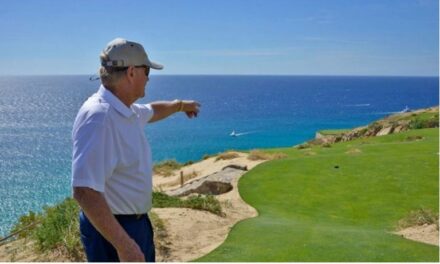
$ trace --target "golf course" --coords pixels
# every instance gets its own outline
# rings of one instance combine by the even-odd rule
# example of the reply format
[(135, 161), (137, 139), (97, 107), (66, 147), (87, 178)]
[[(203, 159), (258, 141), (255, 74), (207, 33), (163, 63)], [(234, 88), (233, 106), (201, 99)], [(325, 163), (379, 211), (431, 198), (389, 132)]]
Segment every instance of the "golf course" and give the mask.
[(262, 261), (279, 262), (382, 262), (430, 262), (439, 261), (439, 247), (409, 240), (395, 234), (398, 222), (415, 210), (429, 210), (438, 215), (439, 202), (439, 128), (414, 129), (414, 130), (378, 137), (361, 138), (351, 141), (336, 143), (329, 146), (311, 146), (307, 148), (283, 148), (266, 150), (270, 152), (287, 154), (287, 158), (267, 162), (257, 166), (241, 178), (239, 184), (240, 196), (258, 211), (258, 216), (241, 222), (234, 226), (224, 243), (212, 252), (196, 261), (211, 262), (258, 262)]
[[(159, 262), (429, 262), (439, 262), (438, 231), (439, 191), (439, 145), (438, 106), (411, 112), (393, 115), (364, 126), (352, 129), (319, 131), (314, 139), (292, 147), (220, 153), (197, 162), (166, 169), (172, 162), (157, 165), (157, 170), (161, 169), (173, 176), (155, 175), (153, 179), (157, 188), (169, 188), (153, 195), (153, 208), (150, 213), (155, 232), (155, 246)], [(62, 202), (39, 213), (30, 212), (20, 218), (11, 232), (16, 236), (0, 245), (0, 260), (29, 262), (40, 261), (85, 261), (79, 233), (78, 216), (79, 207), (71, 197)], [(218, 187), (201, 189), (201, 186), (217, 186), (212, 183), (234, 178), (231, 173), (237, 173), (228, 190), (217, 194), (205, 194)], [(172, 193), (181, 189), (188, 193), (190, 187), (198, 191), (182, 197)], [(184, 173), (190, 178), (182, 187), (181, 178)]]

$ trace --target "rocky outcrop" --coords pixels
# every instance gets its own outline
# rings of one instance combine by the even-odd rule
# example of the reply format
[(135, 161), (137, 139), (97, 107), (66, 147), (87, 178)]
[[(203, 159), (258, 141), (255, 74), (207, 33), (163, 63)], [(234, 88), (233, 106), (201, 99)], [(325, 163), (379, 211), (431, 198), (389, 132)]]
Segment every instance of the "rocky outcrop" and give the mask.
[(382, 136), (390, 134), (393, 132), (394, 128), (393, 126), (389, 126), (391, 127), (386, 127), (381, 129), (375, 136)]
[[(326, 145), (339, 142), (351, 141), (352, 140), (363, 137), (383, 136), (391, 134), (403, 132), (411, 129), (424, 128), (439, 127), (439, 122), (438, 118), (439, 106), (405, 113), (400, 113), (390, 116), (366, 126), (355, 128), (350, 131), (337, 134), (327, 135), (323, 135), (317, 131), (315, 139), (307, 142), (307, 144), (316, 145)], [(427, 119), (420, 119), (421, 114), (431, 113), (431, 118)], [(305, 144), (303, 144), (298, 147), (303, 148)]]

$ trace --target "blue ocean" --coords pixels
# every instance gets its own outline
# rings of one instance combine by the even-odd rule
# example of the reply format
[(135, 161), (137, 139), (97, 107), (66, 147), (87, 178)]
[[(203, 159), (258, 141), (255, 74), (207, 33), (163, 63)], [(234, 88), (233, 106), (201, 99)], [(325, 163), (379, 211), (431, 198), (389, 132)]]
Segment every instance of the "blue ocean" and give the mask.
[[(188, 119), (182, 112), (165, 120), (146, 126), (145, 131), (152, 147), (154, 161), (175, 159), (181, 162), (199, 160), (206, 154), (213, 154), (231, 149), (242, 150), (275, 147), (289, 147), (313, 138), (317, 130), (325, 129), (348, 128), (364, 125), (405, 108), (415, 109), (439, 105), (439, 77), (342, 77), (308, 76), (177, 76), (152, 75), (146, 90), (146, 97), (138, 101), (142, 103), (158, 100), (191, 99), (199, 101), (202, 106), (198, 119)], [(39, 212), (44, 205), (52, 205), (71, 195), (70, 183), (71, 153), (71, 130), (76, 113), (83, 102), (98, 89), (99, 81), (90, 81), (88, 76), (2, 76), (0, 83), (0, 236), (6, 235), (19, 216), (31, 210)], [(233, 130), (241, 136), (230, 137)]]

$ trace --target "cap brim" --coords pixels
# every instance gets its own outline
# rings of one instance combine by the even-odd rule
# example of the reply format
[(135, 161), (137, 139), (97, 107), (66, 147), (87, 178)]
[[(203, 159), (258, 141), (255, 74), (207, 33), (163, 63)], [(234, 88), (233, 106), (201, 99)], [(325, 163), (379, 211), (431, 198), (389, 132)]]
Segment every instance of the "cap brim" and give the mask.
[(150, 61), (149, 60), (149, 65), (146, 65), (153, 69), (160, 70), (164, 69), (163, 68), (163, 65)]

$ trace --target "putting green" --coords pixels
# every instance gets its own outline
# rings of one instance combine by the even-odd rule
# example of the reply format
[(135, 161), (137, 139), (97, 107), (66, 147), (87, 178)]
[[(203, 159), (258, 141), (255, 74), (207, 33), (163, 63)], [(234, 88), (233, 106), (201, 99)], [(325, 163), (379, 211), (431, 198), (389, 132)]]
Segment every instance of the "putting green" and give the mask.
[(404, 217), (412, 210), (423, 208), (438, 212), (439, 190), (439, 144), (438, 140), (439, 130), (436, 128), (415, 130), (387, 136), (370, 138), (335, 144), (331, 148), (316, 147), (301, 150), (290, 148), (267, 150), (271, 152), (282, 152), (288, 154), (288, 158), (269, 162), (259, 165), (240, 179), (239, 186), (241, 195), (245, 201), (257, 209), (259, 213), (258, 217), (240, 222), (233, 228), (225, 242), (218, 248), (198, 261), (213, 261), (218, 262), (231, 261), (240, 262), (249, 261), (253, 262), (266, 261), (314, 262), (327, 261), (349, 262), (358, 261), (366, 262), (385, 261), (410, 262), (419, 261), (428, 262), (439, 261), (439, 247), (404, 239), (399, 236), (391, 234), (400, 218)]

